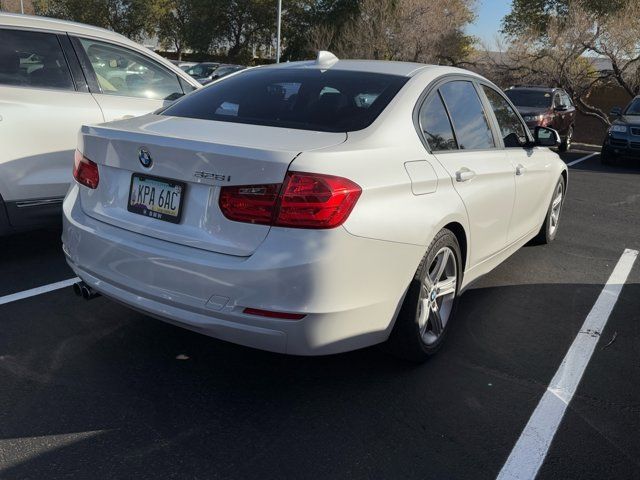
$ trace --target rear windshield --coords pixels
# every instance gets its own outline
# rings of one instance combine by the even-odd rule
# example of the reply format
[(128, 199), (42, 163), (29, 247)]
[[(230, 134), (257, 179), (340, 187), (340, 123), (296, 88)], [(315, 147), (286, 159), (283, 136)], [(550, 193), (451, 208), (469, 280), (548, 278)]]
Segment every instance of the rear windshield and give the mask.
[(406, 82), (408, 77), (383, 74), (349, 71), (290, 68), (282, 69), (257, 68), (239, 74), (192, 93), (162, 111), (161, 115), (309, 130), (333, 132), (341, 132), (361, 130), (372, 123)]
[(515, 106), (522, 107), (545, 108), (549, 108), (552, 103), (552, 96), (550, 92), (531, 90), (506, 90), (506, 94)]

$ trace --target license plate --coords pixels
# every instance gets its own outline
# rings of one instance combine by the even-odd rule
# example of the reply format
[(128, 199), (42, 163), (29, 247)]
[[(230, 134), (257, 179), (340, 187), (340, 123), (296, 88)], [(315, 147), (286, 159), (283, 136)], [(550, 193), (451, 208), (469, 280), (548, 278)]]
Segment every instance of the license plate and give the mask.
[(183, 194), (185, 190), (185, 183), (135, 173), (132, 174), (129, 200), (127, 208), (130, 212), (157, 219), (174, 223), (179, 223), (181, 216), (181, 205)]

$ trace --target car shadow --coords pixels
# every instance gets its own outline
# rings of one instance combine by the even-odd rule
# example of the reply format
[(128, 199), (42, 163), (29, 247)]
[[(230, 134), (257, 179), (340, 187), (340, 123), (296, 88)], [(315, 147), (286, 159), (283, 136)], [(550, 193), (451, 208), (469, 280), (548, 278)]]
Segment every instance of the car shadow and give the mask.
[[(600, 291), (602, 285), (570, 284), (536, 284), (471, 289), (462, 296), (457, 318), (439, 355), (422, 365), (409, 364), (389, 356), (377, 348), (324, 357), (291, 357), (240, 347), (159, 322), (102, 298), (83, 303), (66, 290), (3, 306), (0, 345), (0, 443), (3, 453), (0, 462), (1, 478), (334, 478), (494, 478)], [(640, 284), (626, 285), (622, 297), (639, 298)]]

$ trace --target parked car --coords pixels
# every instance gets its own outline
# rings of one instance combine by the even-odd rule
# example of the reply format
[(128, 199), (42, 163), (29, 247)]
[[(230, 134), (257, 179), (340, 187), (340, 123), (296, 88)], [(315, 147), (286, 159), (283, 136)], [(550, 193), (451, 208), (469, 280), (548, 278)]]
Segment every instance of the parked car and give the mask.
[(600, 158), (602, 164), (612, 164), (623, 158), (636, 160), (640, 159), (640, 96), (636, 96), (623, 110), (621, 107), (614, 107), (609, 115), (614, 118), (611, 126), (608, 131), (602, 147)]
[(343, 61), (324, 51), (317, 60), (259, 67), (199, 90), (157, 113), (104, 125), (82, 127), (74, 170), (76, 181), (64, 201), (64, 251), (69, 264), (83, 282), (74, 289), (89, 299), (98, 292), (155, 317), (218, 338), (261, 349), (300, 355), (332, 354), (384, 342), (398, 355), (420, 362), (437, 351), (451, 325), (459, 294), (476, 279), (493, 269), (531, 239), (547, 244), (556, 237), (567, 181), (567, 167), (549, 147), (560, 143), (557, 131), (538, 126), (532, 134), (499, 88), (479, 75), (457, 68), (385, 61)]
[(187, 70), (196, 65), (197, 65), (197, 62), (178, 62), (178, 67), (184, 71), (186, 72)]
[(224, 64), (219, 66), (207, 77), (198, 79), (198, 80), (203, 86), (213, 81), (226, 76), (233, 73), (246, 69), (246, 67), (239, 65)]
[(208, 77), (212, 74), (214, 70), (220, 66), (220, 63), (214, 62), (201, 62), (185, 70), (187, 74), (199, 81)]
[(506, 94), (524, 118), (529, 128), (533, 129), (538, 126), (544, 126), (552, 128), (558, 131), (561, 137), (561, 143), (559, 150), (563, 152), (570, 149), (575, 127), (576, 109), (570, 97), (563, 89), (531, 86), (518, 86), (506, 89)]
[(189, 62), (177, 60), (169, 60), (171, 63), (184, 71), (196, 65), (199, 62)]
[(173, 65), (147, 49), (113, 32), (84, 25), (39, 17), (4, 14), (0, 15), (0, 146), (0, 235), (16, 231), (60, 222), (62, 200), (72, 180), (69, 170), (77, 140), (78, 130), (82, 124), (99, 123), (144, 114), (158, 109), (199, 86), (197, 82)]

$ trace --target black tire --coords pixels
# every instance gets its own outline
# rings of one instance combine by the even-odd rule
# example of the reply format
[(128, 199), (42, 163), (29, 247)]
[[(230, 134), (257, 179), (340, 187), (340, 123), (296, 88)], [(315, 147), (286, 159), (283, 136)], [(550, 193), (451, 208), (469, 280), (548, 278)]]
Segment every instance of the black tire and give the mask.
[[(563, 203), (565, 198), (566, 186), (563, 178), (561, 177), (554, 188), (553, 193), (545, 218), (545, 220), (537, 236), (530, 242), (537, 245), (550, 244), (555, 240), (558, 230), (561, 217)], [(553, 216), (554, 210), (554, 202), (556, 201), (559, 189), (561, 189), (561, 195), (559, 207), (555, 221)]]
[[(449, 229), (443, 229), (435, 236), (421, 262), (409, 287), (391, 334), (385, 346), (388, 352), (402, 359), (418, 363), (424, 362), (439, 350), (454, 317), (458, 301), (458, 294), (462, 279), (462, 265), (461, 251), (456, 237)], [(448, 315), (443, 327), (435, 340), (427, 344), (423, 338), (418, 319), (421, 300), (421, 293), (425, 277), (433, 266), (437, 255), (447, 248), (452, 254), (455, 261), (455, 291), (448, 300)], [(431, 312), (426, 316), (430, 319)], [(450, 259), (451, 253), (446, 253)]]
[(609, 150), (606, 145), (607, 144), (603, 144), (601, 151), (600, 157), (600, 161), (602, 165), (611, 165), (614, 163), (614, 159), (613, 155)]
[(573, 126), (570, 126), (569, 130), (568, 130), (567, 134), (562, 142), (559, 147), (559, 151), (562, 152), (566, 152), (570, 150), (571, 146), (572, 139), (573, 133)]

